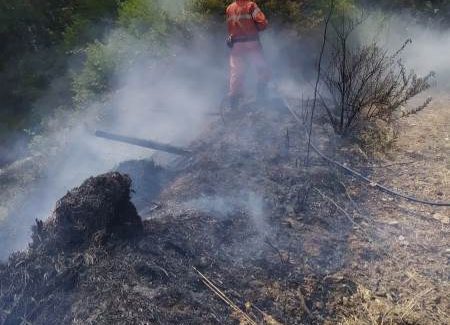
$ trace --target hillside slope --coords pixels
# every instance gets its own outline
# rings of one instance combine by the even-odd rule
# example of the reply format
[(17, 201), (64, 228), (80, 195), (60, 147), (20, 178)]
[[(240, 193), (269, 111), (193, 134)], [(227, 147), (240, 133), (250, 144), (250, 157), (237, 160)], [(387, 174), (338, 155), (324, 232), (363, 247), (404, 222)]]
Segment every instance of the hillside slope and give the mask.
[[(53, 216), (45, 223), (37, 222), (30, 250), (13, 255), (7, 264), (0, 266), (0, 324), (34, 323), (43, 324), (248, 324), (242, 313), (231, 309), (208, 288), (194, 267), (217, 286), (252, 319), (259, 323), (307, 324), (445, 324), (449, 322), (448, 277), (448, 210), (422, 208), (394, 200), (343, 175), (314, 156), (309, 168), (304, 167), (305, 149), (304, 132), (285, 108), (274, 105), (265, 108), (246, 102), (238, 112), (229, 113), (211, 125), (191, 148), (194, 153), (191, 157), (179, 159), (172, 167), (174, 173), (159, 195), (149, 198), (153, 203), (142, 216), (143, 228), (129, 226), (135, 211), (121, 208), (127, 205), (128, 182), (113, 181), (125, 177), (118, 174), (108, 174), (90, 180), (70, 193), (59, 203)], [(332, 137), (332, 131), (316, 123), (314, 140), (322, 150), (344, 162), (362, 163), (357, 148)], [(373, 177), (425, 197), (427, 192), (420, 192), (404, 183), (393, 183), (399, 170), (387, 168), (373, 173)], [(432, 108), (421, 116), (422, 126), (432, 125), (436, 109)], [(420, 170), (428, 175), (445, 172), (435, 167), (443, 162), (437, 158), (435, 164)], [(428, 156), (449, 148), (435, 142)], [(415, 138), (414, 131), (405, 125), (405, 139)], [(435, 129), (436, 134), (446, 133), (445, 126)], [(449, 200), (449, 193), (444, 189), (440, 198)], [(397, 151), (406, 146), (400, 141)]]

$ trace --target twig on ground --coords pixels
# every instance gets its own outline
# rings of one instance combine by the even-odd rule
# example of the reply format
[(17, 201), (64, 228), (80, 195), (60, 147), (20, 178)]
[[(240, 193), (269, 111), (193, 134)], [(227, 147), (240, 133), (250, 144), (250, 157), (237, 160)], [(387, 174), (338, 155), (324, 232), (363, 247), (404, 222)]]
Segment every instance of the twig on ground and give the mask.
[(360, 225), (356, 223), (348, 212), (343, 208), (335, 201), (331, 198), (318, 189), (319, 188), (314, 187), (314, 190), (318, 193), (325, 199), (331, 203), (346, 216), (349, 221), (356, 227), (360, 229)]
[(215, 294), (231, 308), (236, 312), (242, 316), (246, 321), (248, 321), (250, 325), (258, 325), (252, 318), (229, 299), (217, 286), (197, 269), (194, 266), (193, 268), (198, 274), (201, 278), (203, 283)]
[(288, 252), (288, 256), (285, 258), (283, 255), (283, 254), (279, 248), (277, 248), (274, 244), (273, 245), (267, 237), (265, 240), (265, 243), (275, 251), (278, 255), (282, 264), (285, 265), (290, 263), (290, 251)]
[(262, 314), (264, 321), (269, 325), (284, 325), (278, 321), (272, 316), (263, 311), (259, 308), (258, 307), (253, 305), (253, 306), (258, 312)]
[(361, 213), (359, 208), (357, 204), (353, 199), (350, 194), (346, 185), (341, 181), (339, 181), (340, 184), (344, 189), (346, 196), (349, 200), (353, 206), (353, 207), (358, 214), (362, 217), (363, 217), (362, 213)]
[[(291, 258), (290, 257), (291, 250), (290, 248), (292, 247), (289, 247), (287, 256), (286, 259), (283, 255), (283, 254), (279, 248), (277, 248), (274, 244), (273, 245), (267, 237), (265, 240), (266, 244), (272, 248), (279, 256), (281, 262), (283, 266), (288, 267), (289, 267)], [(299, 295), (300, 300), (300, 304), (302, 308), (308, 316), (309, 318), (313, 319), (313, 315), (307, 306), (306, 303), (305, 299), (302, 292), (300, 290), (296, 293)], [(288, 288), (288, 284), (287, 283), (288, 279), (286, 276), (284, 286), (284, 291), (285, 295), (284, 299), (285, 303), (287, 300), (287, 296), (286, 296)], [(286, 313), (286, 308), (284, 308), (285, 310), (285, 315)]]

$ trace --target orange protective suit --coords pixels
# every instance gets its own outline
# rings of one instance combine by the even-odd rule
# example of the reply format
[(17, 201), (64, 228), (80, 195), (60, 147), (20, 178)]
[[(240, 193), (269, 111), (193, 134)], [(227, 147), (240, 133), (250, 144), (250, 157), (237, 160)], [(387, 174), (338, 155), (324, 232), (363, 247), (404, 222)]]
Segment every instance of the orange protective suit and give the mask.
[(246, 0), (237, 0), (229, 5), (226, 11), (228, 29), (233, 45), (230, 56), (230, 73), (229, 96), (231, 100), (240, 97), (243, 93), (245, 75), (249, 65), (253, 65), (256, 69), (258, 80), (258, 88), (261, 92), (265, 88), (271, 77), (271, 73), (264, 57), (261, 44), (258, 36), (260, 31), (266, 29), (268, 22), (265, 16), (255, 2)]

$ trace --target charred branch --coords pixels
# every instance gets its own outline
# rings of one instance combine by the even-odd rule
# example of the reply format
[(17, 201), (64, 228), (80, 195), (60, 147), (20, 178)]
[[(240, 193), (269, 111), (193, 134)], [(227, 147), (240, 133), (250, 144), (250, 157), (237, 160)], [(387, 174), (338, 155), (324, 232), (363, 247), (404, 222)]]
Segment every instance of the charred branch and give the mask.
[(151, 149), (165, 152), (178, 155), (190, 155), (191, 152), (183, 148), (178, 147), (167, 144), (160, 143), (152, 140), (147, 140), (131, 137), (114, 134), (102, 131), (96, 131), (95, 135), (100, 138), (102, 138), (110, 140), (129, 144), (142, 147)]

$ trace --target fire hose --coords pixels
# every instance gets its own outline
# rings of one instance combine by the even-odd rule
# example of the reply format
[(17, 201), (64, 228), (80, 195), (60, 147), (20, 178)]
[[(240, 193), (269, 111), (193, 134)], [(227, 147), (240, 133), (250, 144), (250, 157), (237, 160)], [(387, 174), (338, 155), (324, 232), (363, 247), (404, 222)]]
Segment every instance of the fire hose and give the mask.
[[(408, 201), (432, 206), (450, 207), (450, 202), (435, 202), (427, 200), (423, 200), (406, 194), (401, 193), (376, 182), (347, 166), (327, 156), (323, 153), (311, 142), (310, 145), (314, 152), (318, 155), (323, 159), (329, 163), (337, 166), (344, 170), (348, 173), (365, 182), (369, 184), (373, 187), (392, 196), (400, 197)], [(289, 111), (294, 118), (305, 130), (308, 137), (308, 131), (305, 125), (295, 111), (291, 107), (288, 103), (283, 96), (280, 95), (284, 105)]]

